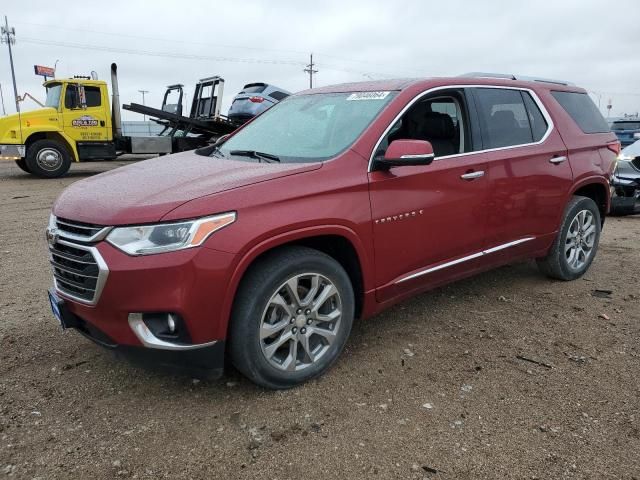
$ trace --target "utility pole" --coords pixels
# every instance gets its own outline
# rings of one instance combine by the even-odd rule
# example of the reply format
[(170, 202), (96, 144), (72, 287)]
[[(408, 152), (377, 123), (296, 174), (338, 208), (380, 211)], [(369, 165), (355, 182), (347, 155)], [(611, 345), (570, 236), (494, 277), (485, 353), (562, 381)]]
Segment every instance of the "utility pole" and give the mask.
[(4, 98), (2, 89), (2, 85), (0, 82), (0, 98), (2, 106), (3, 114), (4, 115), (6, 116), (6, 111), (4, 102)]
[(315, 65), (313, 61), (313, 55), (311, 52), (310, 57), (310, 63), (305, 67), (308, 67), (304, 69), (304, 72), (309, 74), (309, 88), (313, 88), (313, 75), (314, 73), (318, 73), (318, 70), (315, 70), (314, 67)]
[[(147, 90), (137, 90), (142, 94), (142, 98), (143, 106), (145, 105), (145, 94), (149, 93), (149, 91)], [(143, 121), (146, 122), (146, 116), (147, 115), (143, 114)], [(149, 135), (150, 133), (150, 125), (148, 125)]]
[(13, 84), (15, 101), (16, 107), (16, 112), (20, 113), (19, 97), (16, 83), (14, 66), (13, 61), (11, 45), (15, 42), (15, 30), (13, 27), (9, 28), (7, 16), (5, 16), (5, 26), (2, 27), (1, 30), (2, 39), (0, 43), (7, 43), (9, 54)]

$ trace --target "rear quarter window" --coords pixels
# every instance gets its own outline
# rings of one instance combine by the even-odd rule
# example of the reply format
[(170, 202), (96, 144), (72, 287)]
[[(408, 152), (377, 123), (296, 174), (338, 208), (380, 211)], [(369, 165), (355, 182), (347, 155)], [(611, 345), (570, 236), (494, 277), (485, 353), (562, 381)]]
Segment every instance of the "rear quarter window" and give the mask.
[(279, 101), (280, 101), (289, 96), (289, 95), (283, 92), (279, 91), (274, 91), (270, 93), (269, 92), (269, 96)]
[(244, 87), (242, 92), (240, 93), (261, 93), (266, 89), (267, 85), (265, 84), (249, 84)]
[(585, 93), (557, 91), (552, 91), (551, 94), (562, 107), (571, 117), (583, 132), (587, 134), (600, 133), (605, 133), (610, 131), (609, 126), (595, 104), (589, 96)]

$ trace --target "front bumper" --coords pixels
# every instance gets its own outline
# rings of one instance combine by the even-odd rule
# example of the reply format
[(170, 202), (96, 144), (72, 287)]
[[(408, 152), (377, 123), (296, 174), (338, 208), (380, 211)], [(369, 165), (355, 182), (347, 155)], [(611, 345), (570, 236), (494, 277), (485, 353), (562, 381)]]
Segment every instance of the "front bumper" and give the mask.
[[(108, 268), (108, 275), (93, 303), (82, 302), (56, 287), (56, 295), (64, 300), (63, 306), (70, 320), (68, 325), (100, 345), (134, 358), (145, 359), (151, 364), (201, 370), (222, 371), (227, 324), (227, 320), (223, 314), (223, 304), (226, 294), (234, 255), (204, 247), (200, 247), (155, 255), (131, 257), (103, 241), (92, 245)], [(183, 327), (187, 332), (188, 342), (172, 343), (154, 336), (141, 320), (141, 313), (157, 314), (162, 312), (171, 313), (180, 317)]]
[(19, 160), (25, 157), (26, 150), (25, 145), (11, 144), (0, 144), (0, 160)]

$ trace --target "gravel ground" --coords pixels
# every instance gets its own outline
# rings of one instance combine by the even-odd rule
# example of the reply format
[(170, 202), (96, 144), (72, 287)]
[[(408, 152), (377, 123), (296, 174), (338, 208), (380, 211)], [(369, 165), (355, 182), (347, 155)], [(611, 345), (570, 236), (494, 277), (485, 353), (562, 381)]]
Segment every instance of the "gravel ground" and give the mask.
[[(70, 176), (55, 180), (41, 180), (25, 175), (13, 164), (0, 162), (0, 478), (237, 478), (241, 479), (340, 478), (420, 479), (557, 478), (640, 479), (640, 281), (640, 217), (608, 218), (597, 259), (584, 279), (567, 283), (550, 281), (539, 274), (532, 262), (506, 267), (418, 296), (370, 320), (357, 322), (343, 357), (327, 375), (299, 388), (282, 392), (262, 391), (231, 370), (220, 381), (210, 382), (144, 370), (117, 359), (74, 332), (61, 332), (50, 312), (45, 292), (51, 283), (43, 232), (52, 202), (63, 188), (78, 179), (125, 164), (121, 162), (74, 164)], [(594, 296), (594, 290), (611, 290), (611, 295)]]

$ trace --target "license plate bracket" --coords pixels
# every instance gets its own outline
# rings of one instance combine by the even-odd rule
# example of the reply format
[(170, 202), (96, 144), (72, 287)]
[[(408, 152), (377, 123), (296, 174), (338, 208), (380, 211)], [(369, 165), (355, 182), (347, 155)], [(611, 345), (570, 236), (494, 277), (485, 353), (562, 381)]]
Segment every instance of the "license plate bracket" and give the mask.
[(59, 297), (54, 291), (50, 290), (49, 289), (48, 294), (49, 301), (53, 315), (58, 321), (60, 325), (63, 330), (72, 327), (72, 322), (69, 322), (69, 314), (66, 308), (64, 300)]

